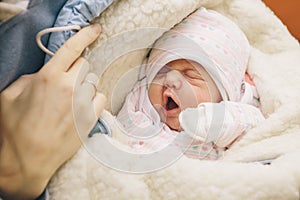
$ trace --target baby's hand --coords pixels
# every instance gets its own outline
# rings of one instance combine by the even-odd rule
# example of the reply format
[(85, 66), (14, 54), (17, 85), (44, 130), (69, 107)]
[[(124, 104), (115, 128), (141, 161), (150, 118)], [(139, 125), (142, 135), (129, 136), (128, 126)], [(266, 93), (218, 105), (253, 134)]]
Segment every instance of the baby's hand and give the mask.
[(253, 106), (246, 104), (235, 102), (226, 101), (219, 103), (205, 103), (199, 104), (197, 108), (189, 108), (182, 111), (179, 117), (180, 124), (185, 133), (191, 136), (196, 140), (206, 143), (212, 142), (219, 147), (227, 147), (236, 139), (242, 134), (249, 129), (255, 126), (259, 123), (264, 120), (264, 118), (259, 109)]

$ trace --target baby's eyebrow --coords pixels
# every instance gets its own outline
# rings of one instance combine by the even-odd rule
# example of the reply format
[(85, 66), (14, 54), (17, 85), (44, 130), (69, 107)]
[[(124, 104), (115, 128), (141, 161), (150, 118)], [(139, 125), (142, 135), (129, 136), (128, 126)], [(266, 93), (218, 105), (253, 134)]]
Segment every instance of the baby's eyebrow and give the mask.
[(196, 68), (198, 67), (191, 65), (193, 66), (189, 66), (184, 70), (189, 71), (187, 70), (195, 71), (200, 74), (201, 74), (199, 69)]
[[(189, 66), (191, 70), (197, 71), (197, 73), (198, 73), (202, 76), (201, 70), (199, 70), (199, 67), (197, 65), (193, 64)], [(202, 66), (201, 64), (200, 66)]]

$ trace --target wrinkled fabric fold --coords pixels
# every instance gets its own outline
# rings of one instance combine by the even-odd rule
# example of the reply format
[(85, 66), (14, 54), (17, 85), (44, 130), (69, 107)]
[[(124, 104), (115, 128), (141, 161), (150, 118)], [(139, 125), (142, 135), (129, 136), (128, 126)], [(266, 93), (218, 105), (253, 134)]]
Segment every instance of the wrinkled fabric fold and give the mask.
[[(93, 19), (97, 17), (108, 7), (109, 7), (114, 0), (69, 0), (65, 5), (60, 12), (54, 25), (54, 27), (68, 26), (73, 25), (79, 25), (80, 27), (84, 27), (90, 24)], [(51, 52), (55, 52), (61, 47), (63, 43), (71, 37), (77, 31), (71, 30), (66, 30), (68, 31), (56, 32), (51, 34), (49, 39), (48, 48)], [(48, 54), (45, 59), (45, 63), (51, 58)]]

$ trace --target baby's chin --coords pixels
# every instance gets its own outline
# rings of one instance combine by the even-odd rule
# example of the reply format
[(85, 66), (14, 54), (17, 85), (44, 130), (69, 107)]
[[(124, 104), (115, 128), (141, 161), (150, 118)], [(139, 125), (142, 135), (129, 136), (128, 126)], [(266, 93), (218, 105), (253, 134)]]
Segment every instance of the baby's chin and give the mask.
[(180, 123), (178, 117), (174, 118), (173, 117), (171, 118), (167, 118), (166, 122), (165, 122), (168, 126), (169, 128), (176, 131), (180, 131), (181, 130)]
[(164, 109), (161, 105), (157, 104), (158, 105), (154, 105), (154, 107), (158, 113), (160, 117), (161, 121), (168, 125), (169, 128), (176, 131), (180, 131), (181, 129), (179, 120), (178, 116), (174, 117), (167, 116)]

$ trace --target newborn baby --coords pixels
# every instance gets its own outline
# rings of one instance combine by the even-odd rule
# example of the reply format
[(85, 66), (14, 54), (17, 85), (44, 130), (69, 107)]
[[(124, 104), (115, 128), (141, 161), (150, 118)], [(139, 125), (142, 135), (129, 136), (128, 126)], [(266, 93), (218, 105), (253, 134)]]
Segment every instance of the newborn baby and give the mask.
[(183, 59), (179, 59), (170, 62), (160, 70), (150, 85), (148, 94), (151, 102), (159, 114), (161, 118), (171, 129), (179, 131), (181, 130), (179, 119), (179, 115), (181, 111), (187, 108), (196, 108), (200, 103), (207, 102), (219, 103), (222, 99), (221, 95), (215, 83), (203, 67), (198, 63)]
[[(131, 137), (130, 144), (133, 148), (140, 152), (156, 151), (169, 144), (181, 147), (185, 147), (183, 153), (190, 157), (200, 159), (217, 159), (221, 157), (223, 152), (227, 150), (231, 144), (244, 134), (247, 130), (262, 122), (264, 118), (258, 107), (258, 96), (254, 85), (246, 74), (247, 65), (250, 54), (250, 46), (246, 37), (236, 24), (224, 16), (214, 11), (200, 8), (159, 38), (154, 45), (145, 64), (141, 68), (138, 81), (127, 97), (123, 107), (117, 117), (124, 131)], [(191, 140), (174, 140), (179, 137), (184, 138), (191, 138)], [(190, 141), (187, 145), (184, 141)]]

